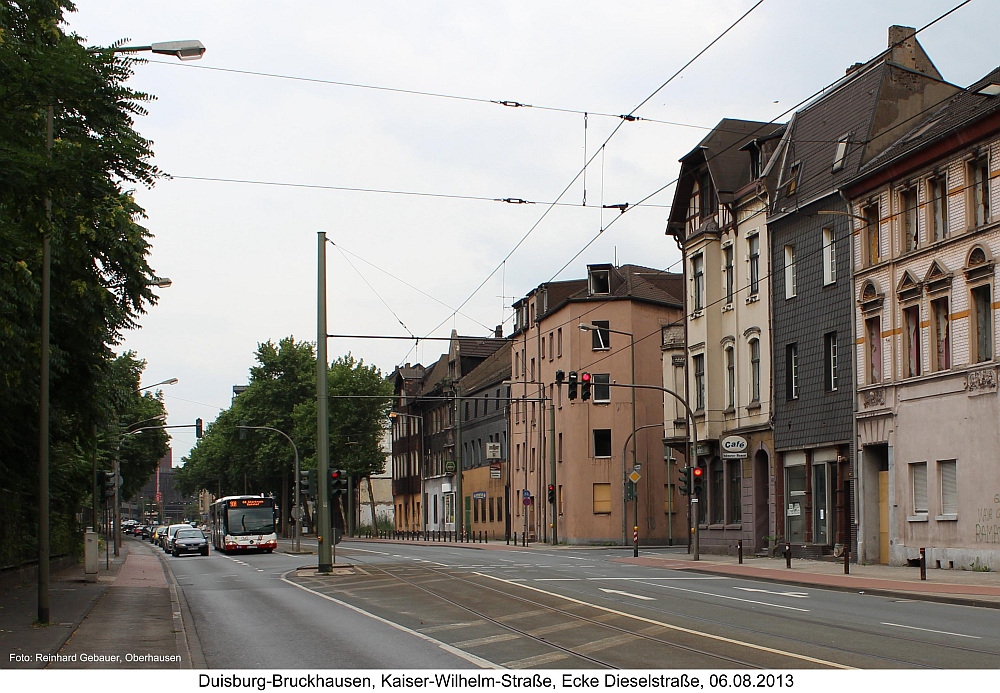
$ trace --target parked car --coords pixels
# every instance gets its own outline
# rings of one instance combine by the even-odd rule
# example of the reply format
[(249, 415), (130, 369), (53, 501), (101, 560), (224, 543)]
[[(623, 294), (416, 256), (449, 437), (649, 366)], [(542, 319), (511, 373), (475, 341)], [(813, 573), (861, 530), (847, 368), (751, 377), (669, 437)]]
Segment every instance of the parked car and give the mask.
[(158, 546), (162, 546), (161, 541), (161, 536), (166, 527), (165, 525), (158, 525), (154, 528), (150, 538), (150, 542)]
[(172, 541), (172, 555), (178, 557), (185, 553), (199, 553), (204, 556), (209, 555), (209, 547), (207, 539), (201, 530), (193, 528), (181, 528), (176, 531)]
[(174, 524), (169, 526), (163, 535), (163, 549), (168, 553), (172, 552), (173, 548), (173, 541), (177, 531), (183, 528), (188, 529), (193, 529), (189, 523), (180, 523), (178, 524)]
[(150, 525), (143, 525), (140, 530), (140, 536), (144, 539), (150, 539), (152, 532), (155, 528), (154, 526)]

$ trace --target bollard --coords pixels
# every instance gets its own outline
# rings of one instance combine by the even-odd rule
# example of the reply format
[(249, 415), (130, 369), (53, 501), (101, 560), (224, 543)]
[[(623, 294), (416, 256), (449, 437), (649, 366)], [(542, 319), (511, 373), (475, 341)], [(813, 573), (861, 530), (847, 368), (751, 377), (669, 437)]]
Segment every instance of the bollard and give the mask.
[(738, 555), (738, 563), (742, 565), (743, 563), (743, 543), (741, 538), (737, 543)]
[(786, 542), (785, 549), (786, 568), (791, 568), (792, 551), (790, 542)]
[(926, 561), (925, 548), (919, 548), (920, 560), (919, 558), (920, 566), (920, 579), (925, 582), (926, 578)]
[(513, 534), (513, 539), (514, 545), (517, 545), (518, 543), (518, 536), (516, 530)]
[(844, 575), (850, 574), (849, 562), (850, 560), (850, 554), (849, 545), (845, 544), (844, 553)]

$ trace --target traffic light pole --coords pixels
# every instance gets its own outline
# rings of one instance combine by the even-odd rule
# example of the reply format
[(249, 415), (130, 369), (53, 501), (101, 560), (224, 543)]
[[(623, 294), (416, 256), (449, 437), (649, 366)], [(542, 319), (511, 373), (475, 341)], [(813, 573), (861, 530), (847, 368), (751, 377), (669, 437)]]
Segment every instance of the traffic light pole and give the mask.
[[(627, 495), (626, 491), (629, 481), (627, 477), (626, 463), (626, 459), (628, 447), (633, 438), (638, 431), (643, 429), (662, 426), (662, 423), (653, 423), (634, 428), (627, 438), (623, 446), (622, 458), (623, 488), (623, 515), (627, 516), (627, 509), (624, 505)], [(634, 527), (633, 532), (634, 556), (638, 557), (638, 544), (637, 540), (638, 524), (638, 484), (635, 483), (633, 492), (634, 514)], [(635, 445), (633, 445), (633, 459), (635, 459)], [(633, 470), (636, 464), (633, 461)], [(623, 540), (623, 546), (627, 542)]]
[(318, 573), (330, 573), (335, 559), (333, 538), (331, 531), (331, 514), (329, 488), (329, 444), (327, 338), (326, 275), (326, 232), (318, 232), (317, 322), (317, 458), (318, 484), (317, 495), (318, 501), (316, 529), (318, 548)]
[[(689, 425), (689, 437), (692, 442), (692, 446), (694, 453), (694, 457), (697, 458), (697, 450), (698, 444), (696, 423), (692, 411), (689, 406), (686, 399), (670, 389), (661, 386), (634, 384), (609, 383), (609, 387), (622, 387), (634, 389), (648, 389), (663, 392), (672, 396), (683, 405)], [(694, 531), (695, 550), (693, 560), (699, 560), (697, 549), (698, 529), (697, 519), (698, 515), (694, 511), (689, 519)], [(692, 502), (696, 502), (697, 498), (691, 498)], [(691, 466), (690, 458), (686, 463)]]

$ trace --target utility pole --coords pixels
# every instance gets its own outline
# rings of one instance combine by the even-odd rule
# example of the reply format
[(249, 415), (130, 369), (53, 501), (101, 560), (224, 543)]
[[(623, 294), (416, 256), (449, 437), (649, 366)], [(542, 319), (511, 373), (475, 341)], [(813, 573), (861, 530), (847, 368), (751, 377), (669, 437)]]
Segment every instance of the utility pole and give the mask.
[(317, 489), (318, 502), (316, 530), (318, 545), (318, 572), (323, 573), (330, 573), (335, 559), (331, 520), (331, 513), (329, 493), (329, 431), (328, 402), (327, 320), (326, 293), (326, 233), (321, 231), (318, 235), (317, 333)]

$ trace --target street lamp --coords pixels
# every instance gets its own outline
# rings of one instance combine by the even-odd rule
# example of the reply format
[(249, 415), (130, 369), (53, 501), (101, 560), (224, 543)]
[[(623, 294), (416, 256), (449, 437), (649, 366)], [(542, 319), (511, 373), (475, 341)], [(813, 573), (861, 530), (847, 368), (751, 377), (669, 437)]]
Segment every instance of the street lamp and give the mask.
[(237, 425), (235, 429), (252, 430), (265, 430), (274, 432), (284, 436), (292, 446), (294, 455), (295, 483), (295, 514), (294, 551), (300, 551), (301, 547), (300, 542), (301, 530), (301, 496), (300, 463), (297, 448), (291, 437), (278, 429), (266, 426), (253, 426)]
[(135, 392), (140, 392), (144, 390), (150, 389), (162, 385), (172, 385), (178, 382), (178, 378), (171, 378), (151, 385), (138, 388)]
[[(591, 324), (581, 323), (578, 328), (582, 331), (608, 332), (628, 336), (630, 341), (631, 381), (635, 385), (635, 368), (634, 337), (632, 333), (612, 329)], [(627, 512), (625, 499), (626, 477), (625, 461), (623, 456), (622, 472), (623, 486), (622, 484), (623, 496), (622, 535), (622, 546), (627, 545)], [(631, 391), (632, 429), (636, 431), (636, 404), (635, 389)], [(633, 467), (636, 461), (636, 446), (632, 447)]]
[[(38, 587), (37, 616), (39, 623), (48, 625), (50, 613), (49, 589), (50, 585), (49, 484), (49, 457), (50, 333), (51, 275), (51, 246), (52, 202), (51, 195), (47, 195), (44, 202), (47, 223), (42, 238), (40, 354), (39, 461)], [(200, 41), (177, 41), (126, 48), (113, 48), (101, 49), (110, 52), (132, 52), (148, 50), (162, 54), (173, 55), (182, 60), (200, 59), (206, 49)], [(54, 108), (50, 104), (46, 110), (46, 155), (51, 159), (54, 137)]]

